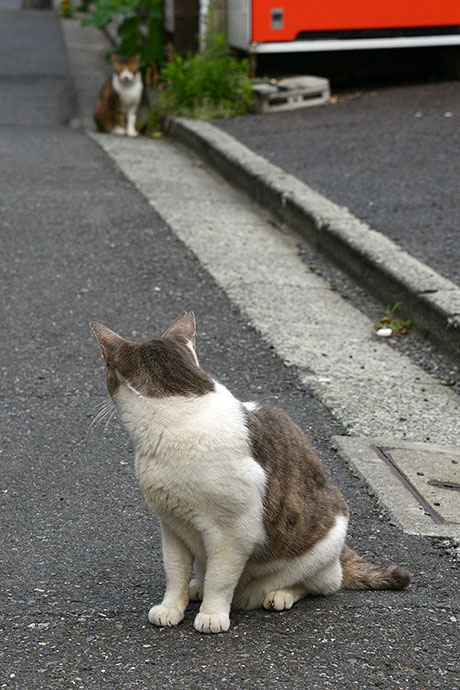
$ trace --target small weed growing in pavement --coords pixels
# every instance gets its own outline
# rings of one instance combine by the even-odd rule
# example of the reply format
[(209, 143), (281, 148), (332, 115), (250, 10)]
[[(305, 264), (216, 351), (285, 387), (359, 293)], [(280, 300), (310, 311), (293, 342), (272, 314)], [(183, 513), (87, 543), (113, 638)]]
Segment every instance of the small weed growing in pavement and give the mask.
[(396, 311), (402, 304), (398, 302), (392, 306), (388, 305), (385, 310), (383, 315), (376, 325), (376, 329), (387, 328), (391, 328), (394, 335), (399, 336), (406, 335), (410, 333), (412, 325), (412, 320), (410, 319), (404, 320), (396, 317)]

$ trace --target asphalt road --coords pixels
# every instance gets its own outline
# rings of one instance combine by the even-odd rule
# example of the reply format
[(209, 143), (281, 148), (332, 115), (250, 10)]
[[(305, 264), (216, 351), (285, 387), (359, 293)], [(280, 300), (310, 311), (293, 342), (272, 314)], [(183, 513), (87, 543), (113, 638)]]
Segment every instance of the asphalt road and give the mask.
[(253, 150), (300, 179), (333, 201), (349, 208), (352, 213), (375, 229), (389, 237), (414, 256), (454, 282), (460, 285), (460, 233), (458, 219), (460, 210), (459, 153), (460, 145), (460, 84), (452, 81), (447, 82), (415, 84), (339, 94), (337, 103), (324, 106), (264, 115), (254, 115), (219, 121), (214, 123)]
[[(326, 409), (298, 384), (295, 370), (284, 365), (249, 325), (199, 263), (97, 145), (85, 135), (66, 127), (76, 104), (57, 19), (50, 13), (1, 11), (0, 89), (8, 105), (0, 110), (0, 150), (2, 249), (1, 276), (2, 305), (1, 376), (2, 437), (1, 496), (3, 555), (1, 563), (2, 601), (1, 687), (28, 690), (67, 688), (235, 688), (304, 687), (310, 690), (361, 688), (458, 688), (458, 567), (440, 542), (403, 535), (348, 466), (329, 449), (330, 436), (344, 432)], [(349, 499), (353, 515), (350, 542), (371, 558), (405, 564), (414, 575), (414, 585), (405, 593), (342, 593), (330, 598), (309, 598), (287, 613), (235, 612), (231, 631), (226, 635), (202, 637), (192, 629), (194, 606), (179, 629), (156, 629), (146, 622), (148, 607), (162, 595), (163, 579), (157, 524), (145, 508), (134, 478), (132, 452), (126, 435), (114, 420), (104, 436), (101, 429), (90, 439), (87, 433), (97, 405), (105, 400), (104, 365), (87, 323), (94, 318), (138, 339), (159, 333), (185, 307), (198, 313), (200, 357), (205, 367), (246, 400), (268, 391), (309, 432), (331, 476)]]

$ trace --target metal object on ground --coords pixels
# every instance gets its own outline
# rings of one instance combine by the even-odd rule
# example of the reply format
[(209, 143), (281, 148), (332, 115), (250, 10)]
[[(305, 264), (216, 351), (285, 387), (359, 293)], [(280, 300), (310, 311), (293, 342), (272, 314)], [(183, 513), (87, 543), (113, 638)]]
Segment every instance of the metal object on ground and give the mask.
[(255, 84), (252, 90), (254, 101), (253, 109), (257, 112), (262, 113), (280, 111), (319, 105), (328, 103), (330, 99), (330, 85), (328, 79), (309, 75), (282, 79), (274, 83)]
[(416, 443), (385, 439), (338, 437), (333, 437), (333, 444), (338, 451), (374, 489), (389, 511), (406, 533), (430, 536), (442, 536), (460, 538), (460, 451), (456, 449), (449, 449), (427, 443)]

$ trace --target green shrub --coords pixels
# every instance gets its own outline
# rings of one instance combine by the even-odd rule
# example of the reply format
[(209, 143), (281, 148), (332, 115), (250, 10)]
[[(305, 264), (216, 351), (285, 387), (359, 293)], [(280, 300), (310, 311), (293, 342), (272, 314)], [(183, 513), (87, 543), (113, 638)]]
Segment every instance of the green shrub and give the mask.
[(249, 77), (249, 60), (239, 60), (232, 55), (223, 33), (208, 33), (207, 48), (204, 54), (190, 54), (185, 58), (177, 56), (162, 69), (161, 76), (163, 89), (154, 102), (154, 108), (166, 114), (182, 115), (199, 118), (213, 118), (241, 114), (247, 112), (251, 101), (251, 83)]

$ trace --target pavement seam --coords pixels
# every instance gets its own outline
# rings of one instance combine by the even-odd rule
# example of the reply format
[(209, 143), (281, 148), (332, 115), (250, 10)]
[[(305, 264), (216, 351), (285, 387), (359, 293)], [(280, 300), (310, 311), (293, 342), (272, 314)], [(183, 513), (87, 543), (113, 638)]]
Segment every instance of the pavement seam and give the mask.
[(167, 118), (164, 128), (166, 133), (201, 156), (231, 183), (242, 189), (254, 200), (272, 211), (279, 218), (306, 238), (312, 246), (330, 259), (380, 300), (393, 304), (400, 301), (405, 314), (413, 319), (414, 325), (440, 349), (457, 361), (460, 359), (460, 288), (400, 248), (397, 244), (354, 216), (347, 210), (318, 193), (294, 176), (285, 172), (210, 123), (182, 118)]

